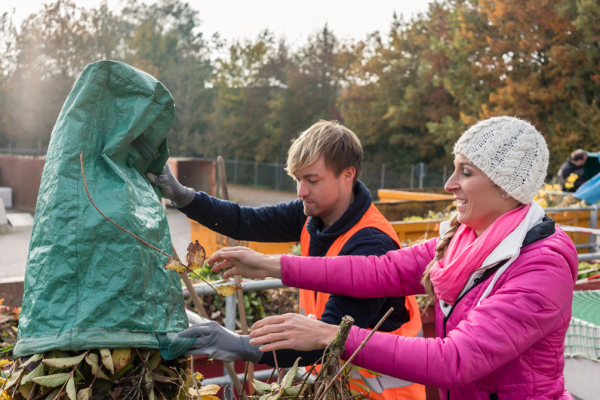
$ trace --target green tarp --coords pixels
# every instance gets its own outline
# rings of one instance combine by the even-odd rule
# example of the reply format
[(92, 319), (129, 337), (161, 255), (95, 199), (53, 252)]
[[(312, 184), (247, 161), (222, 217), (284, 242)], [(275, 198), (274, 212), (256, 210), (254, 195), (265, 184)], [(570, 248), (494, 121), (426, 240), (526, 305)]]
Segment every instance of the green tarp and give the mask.
[(174, 102), (168, 90), (150, 75), (122, 63), (104, 61), (88, 65), (77, 80), (65, 103), (52, 133), (38, 197), (26, 271), (23, 305), (19, 323), (19, 337), (14, 350), (15, 357), (53, 349), (78, 350), (93, 348), (123, 348), (136, 347), (159, 348), (159, 343), (168, 343), (165, 335), (188, 328), (179, 276), (175, 273), (164, 269), (167, 257), (145, 245), (107, 221), (93, 206), (88, 198), (82, 177), (80, 157), (82, 151), (87, 183), (91, 197), (100, 210), (116, 223), (164, 252), (173, 254), (167, 221), (160, 202), (160, 192), (149, 183), (144, 176), (146, 172), (160, 173), (169, 155), (166, 137), (174, 119)]

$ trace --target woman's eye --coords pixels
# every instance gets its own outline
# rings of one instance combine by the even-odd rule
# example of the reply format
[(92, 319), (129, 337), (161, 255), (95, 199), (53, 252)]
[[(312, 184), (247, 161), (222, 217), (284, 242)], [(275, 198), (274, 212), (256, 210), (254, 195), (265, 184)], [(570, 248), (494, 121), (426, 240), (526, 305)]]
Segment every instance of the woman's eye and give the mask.
[(470, 171), (466, 169), (464, 169), (461, 171), (461, 175), (465, 176), (466, 177), (470, 176), (472, 175)]

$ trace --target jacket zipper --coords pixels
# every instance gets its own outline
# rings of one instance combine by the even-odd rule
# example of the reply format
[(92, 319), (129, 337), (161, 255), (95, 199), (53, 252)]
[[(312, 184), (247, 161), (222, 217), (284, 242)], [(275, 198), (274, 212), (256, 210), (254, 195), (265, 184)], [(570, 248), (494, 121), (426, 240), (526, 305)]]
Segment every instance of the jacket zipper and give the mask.
[[(494, 272), (506, 263), (509, 260), (504, 260), (499, 263), (495, 266), (485, 271), (485, 272), (481, 277), (474, 280), (475, 284), (465, 291), (457, 300), (452, 306), (447, 316), (444, 317), (443, 322), (443, 338), (445, 338), (447, 333), (446, 328), (447, 322), (456, 306), (472, 289), (476, 287), (486, 279)], [(447, 400), (450, 400), (450, 391), (448, 388), (447, 393)]]

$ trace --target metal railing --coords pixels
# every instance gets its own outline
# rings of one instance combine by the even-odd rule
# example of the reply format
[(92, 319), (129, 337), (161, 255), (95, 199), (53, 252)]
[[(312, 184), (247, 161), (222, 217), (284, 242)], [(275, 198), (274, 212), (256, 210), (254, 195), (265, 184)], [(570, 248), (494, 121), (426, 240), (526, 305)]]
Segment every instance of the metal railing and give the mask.
[[(270, 289), (274, 289), (286, 287), (280, 279), (266, 279), (261, 281), (245, 280), (242, 281), (242, 291), (247, 292)], [(237, 304), (237, 296), (232, 295), (225, 297), (225, 328), (235, 332), (237, 313), (238, 309)], [(224, 366), (223, 376), (204, 380), (204, 384), (208, 384), (212, 383), (222, 385), (227, 385), (231, 388), (234, 388), (233, 381), (225, 367)], [(206, 284), (195, 284), (194, 291), (200, 296), (213, 295), (218, 293), (212, 287)], [(265, 371), (255, 371), (255, 379), (267, 379), (272, 371), (270, 369)], [(233, 390), (224, 390), (224, 400), (231, 400), (233, 395)], [(188, 289), (183, 287), (183, 296), (185, 298), (190, 296)], [(229, 284), (235, 283), (232, 279), (225, 282)], [(243, 382), (243, 374), (237, 377)], [(220, 286), (224, 281), (217, 281)]]

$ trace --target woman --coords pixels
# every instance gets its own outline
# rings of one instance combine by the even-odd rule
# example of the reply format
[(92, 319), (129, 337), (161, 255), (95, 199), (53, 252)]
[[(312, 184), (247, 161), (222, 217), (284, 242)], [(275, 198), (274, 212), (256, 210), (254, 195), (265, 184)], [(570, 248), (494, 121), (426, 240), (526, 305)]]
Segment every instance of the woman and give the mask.
[[(221, 249), (208, 262), (227, 261), (214, 267), (215, 271), (232, 267), (224, 276), (239, 274), (250, 277), (279, 277), (289, 286), (356, 297), (403, 296), (426, 292), (437, 299), (435, 305), (437, 338), (407, 338), (377, 332), (355, 358), (353, 364), (399, 378), (441, 388), (442, 399), (572, 399), (564, 387), (564, 342), (571, 316), (572, 291), (577, 272), (577, 255), (573, 243), (533, 200), (547, 175), (548, 155), (547, 145), (540, 133), (527, 122), (512, 117), (496, 117), (477, 123), (459, 139), (454, 148), (456, 169), (446, 185), (446, 190), (455, 195), (458, 211), (447, 226), (440, 227), (441, 237), (379, 257), (340, 257), (332, 258), (268, 257), (243, 248)], [(250, 344), (263, 344), (262, 351), (286, 348), (302, 350), (322, 349), (335, 337), (337, 327), (291, 314), (261, 320), (254, 325)], [(346, 359), (355, 352), (369, 331), (353, 327), (346, 343)]]

